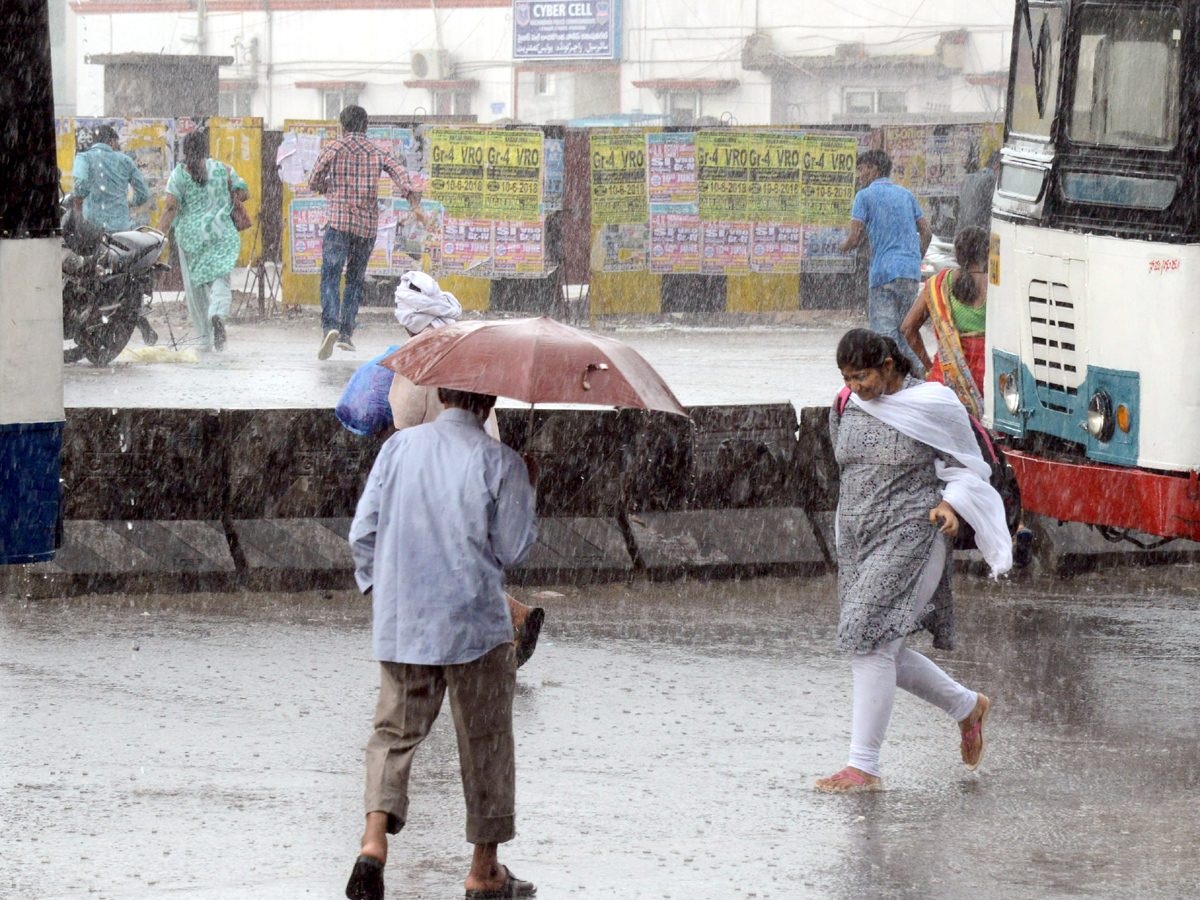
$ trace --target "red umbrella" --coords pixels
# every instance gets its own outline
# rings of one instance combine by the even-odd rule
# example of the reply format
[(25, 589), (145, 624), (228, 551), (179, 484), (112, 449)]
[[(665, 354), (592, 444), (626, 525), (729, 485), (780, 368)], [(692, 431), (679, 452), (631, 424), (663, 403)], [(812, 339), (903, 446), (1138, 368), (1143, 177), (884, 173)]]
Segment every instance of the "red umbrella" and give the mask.
[(616, 340), (587, 333), (545, 317), (522, 319), (462, 322), (424, 331), (380, 363), (407, 378), (415, 384), (502, 396), (530, 403), (566, 403), (641, 408), (687, 416), (686, 411), (658, 374), (635, 350)]

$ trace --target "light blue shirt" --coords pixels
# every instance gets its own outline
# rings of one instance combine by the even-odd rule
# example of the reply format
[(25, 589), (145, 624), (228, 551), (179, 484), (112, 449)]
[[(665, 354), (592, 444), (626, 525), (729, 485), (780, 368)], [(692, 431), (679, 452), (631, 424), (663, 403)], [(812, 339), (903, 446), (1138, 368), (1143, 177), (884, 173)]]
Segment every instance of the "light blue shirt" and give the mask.
[(912, 193), (886, 178), (879, 178), (858, 193), (853, 200), (852, 218), (865, 224), (871, 248), (869, 283), (871, 287), (877, 287), (898, 278), (920, 280), (921, 255), (919, 235), (915, 224), (924, 215)]
[(377, 660), (428, 665), (449, 665), (469, 662), (513, 639), (513, 626), (503, 587), (503, 569), (520, 563), (536, 540), (535, 497), (524, 463), (516, 452), (487, 435), (479, 418), (467, 411), (449, 407), (433, 422), (393, 434), (380, 450), (358, 505), (348, 538), (356, 563), (355, 577), (361, 590), (373, 592), (373, 648)]
[[(73, 196), (83, 198), (83, 215), (86, 220), (111, 232), (131, 230), (130, 206), (142, 206), (149, 198), (149, 192), (143, 177), (132, 158), (113, 149), (110, 145), (98, 141), (87, 151), (78, 155), (75, 160)], [(128, 187), (133, 187), (132, 203), (128, 198)]]

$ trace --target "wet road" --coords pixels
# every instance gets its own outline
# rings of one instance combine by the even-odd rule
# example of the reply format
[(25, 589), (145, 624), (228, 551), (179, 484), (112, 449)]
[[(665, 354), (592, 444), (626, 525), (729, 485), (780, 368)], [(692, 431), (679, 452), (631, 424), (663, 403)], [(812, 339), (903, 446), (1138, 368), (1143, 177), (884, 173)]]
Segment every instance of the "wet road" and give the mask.
[[(230, 323), (228, 349), (221, 354), (195, 352), (186, 313), (179, 304), (168, 305), (170, 329), (160, 302), (153, 319), (162, 347), (169, 347), (172, 334), (193, 361), (123, 362), (99, 369), (84, 361), (64, 367), (64, 403), (66, 407), (269, 408), (334, 407), (353, 371), (394, 344), (403, 343), (397, 323), (387, 310), (363, 311), (354, 354), (337, 350), (324, 364), (315, 358), (320, 338), (318, 314), (313, 310), (260, 323)], [(837, 341), (847, 328), (864, 323), (844, 313), (815, 312), (803, 314), (807, 325), (712, 328), (649, 324), (600, 331), (632, 345), (657, 369), (685, 405), (793, 402), (796, 407), (826, 404), (842, 385), (834, 360)], [(129, 345), (136, 353), (145, 349), (136, 332)], [(523, 405), (502, 399), (500, 405)]]
[[(971, 898), (1175, 898), (1193, 894), (1200, 780), (1200, 580), (1192, 567), (993, 584), (959, 576), (960, 652), (936, 655), (955, 676), (994, 698), (987, 755), (976, 775), (960, 766), (954, 724), (907, 694), (899, 696), (884, 757), (886, 792), (850, 797), (817, 796), (810, 783), (844, 764), (848, 729), (848, 665), (831, 647), (837, 599), (831, 578), (559, 588), (564, 597), (538, 600), (550, 610), (542, 646), (518, 675), (518, 836), (501, 855), (544, 898)], [(0, 599), (0, 898), (334, 898), (340, 895), (359, 836), (362, 747), (373, 706), (377, 667), (369, 658), (368, 608), (352, 594), (114, 598), (62, 602)], [(468, 857), (452, 727), (446, 714), (416, 760), (410, 826), (392, 843), (389, 898), (459, 898)]]

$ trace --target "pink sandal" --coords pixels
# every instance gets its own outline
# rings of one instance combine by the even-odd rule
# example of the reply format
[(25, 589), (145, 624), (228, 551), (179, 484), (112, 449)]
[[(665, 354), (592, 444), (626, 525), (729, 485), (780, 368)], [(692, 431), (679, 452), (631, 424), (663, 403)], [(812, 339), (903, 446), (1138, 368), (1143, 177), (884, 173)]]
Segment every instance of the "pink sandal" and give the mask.
[[(847, 793), (870, 792), (882, 790), (881, 780), (869, 781), (861, 774), (848, 766), (826, 779), (818, 779), (814, 785), (814, 789), (821, 792), (834, 793)], [(833, 783), (841, 780), (847, 780), (853, 783), (850, 787), (840, 788), (834, 787)]]
[[(985, 695), (979, 694), (979, 698), (983, 703), (983, 710), (981, 716), (972, 727), (966, 730), (960, 730), (961, 737), (960, 748), (961, 758), (969, 771), (975, 771), (981, 762), (985, 746), (982, 731), (990, 711), (990, 700)], [(978, 738), (977, 750), (972, 751)]]

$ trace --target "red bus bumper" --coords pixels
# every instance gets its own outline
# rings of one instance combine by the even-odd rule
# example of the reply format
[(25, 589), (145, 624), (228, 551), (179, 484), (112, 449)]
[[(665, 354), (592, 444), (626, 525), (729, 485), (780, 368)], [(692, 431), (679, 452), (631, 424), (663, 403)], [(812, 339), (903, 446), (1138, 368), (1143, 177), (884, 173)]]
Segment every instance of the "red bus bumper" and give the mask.
[(1200, 540), (1200, 477), (1194, 470), (1185, 477), (1092, 463), (1078, 464), (1053, 461), (1006, 448), (1005, 452), (1020, 484), (1023, 509), (1060, 520), (1133, 529), (1154, 535)]

